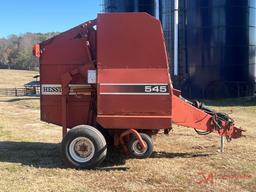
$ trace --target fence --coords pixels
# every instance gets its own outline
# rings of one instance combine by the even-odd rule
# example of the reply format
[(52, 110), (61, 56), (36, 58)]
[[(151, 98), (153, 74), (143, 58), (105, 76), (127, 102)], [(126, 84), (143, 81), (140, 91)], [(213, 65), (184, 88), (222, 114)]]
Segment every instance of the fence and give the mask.
[(32, 89), (22, 88), (0, 88), (0, 96), (22, 96), (35, 95), (34, 91)]

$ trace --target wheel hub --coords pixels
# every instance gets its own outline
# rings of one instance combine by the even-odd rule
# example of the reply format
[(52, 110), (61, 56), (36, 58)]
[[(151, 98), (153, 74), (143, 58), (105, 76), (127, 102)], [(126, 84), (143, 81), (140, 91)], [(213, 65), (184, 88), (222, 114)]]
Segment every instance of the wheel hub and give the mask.
[(81, 163), (86, 162), (92, 159), (93, 155), (94, 157), (95, 150), (94, 146), (91, 140), (85, 137), (79, 137), (75, 139), (70, 143), (69, 150), (71, 157), (76, 161)]
[(139, 155), (140, 155), (144, 154), (147, 150), (148, 147), (146, 142), (144, 142), (146, 146), (145, 147), (143, 150), (138, 140), (137, 140), (133, 143), (132, 147), (133, 151)]
[(88, 141), (84, 140), (79, 140), (75, 145), (75, 151), (78, 155), (82, 157), (86, 157), (90, 155), (92, 151), (92, 147)]

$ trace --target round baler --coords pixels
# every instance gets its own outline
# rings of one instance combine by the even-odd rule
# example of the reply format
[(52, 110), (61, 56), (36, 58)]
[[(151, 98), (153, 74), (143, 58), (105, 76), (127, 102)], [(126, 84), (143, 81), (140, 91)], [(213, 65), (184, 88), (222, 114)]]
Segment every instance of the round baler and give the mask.
[(200, 134), (217, 133), (221, 136), (225, 136), (228, 140), (241, 137), (243, 131), (235, 126), (233, 120), (224, 114), (214, 112), (197, 102), (192, 103), (182, 98), (180, 91), (173, 88), (170, 76), (165, 42), (161, 25), (157, 19), (145, 13), (110, 13), (106, 14), (99, 14), (97, 19), (87, 22), (34, 46), (33, 51), (38, 58), (40, 63), (41, 105), (41, 120), (46, 122), (55, 124), (63, 127), (62, 155), (64, 159), (70, 167), (81, 168), (92, 168), (99, 165), (107, 155), (107, 146), (111, 144), (122, 149), (125, 153), (137, 158), (146, 158), (150, 156), (153, 150), (152, 136), (163, 130), (166, 134), (170, 131), (173, 123), (194, 129)]

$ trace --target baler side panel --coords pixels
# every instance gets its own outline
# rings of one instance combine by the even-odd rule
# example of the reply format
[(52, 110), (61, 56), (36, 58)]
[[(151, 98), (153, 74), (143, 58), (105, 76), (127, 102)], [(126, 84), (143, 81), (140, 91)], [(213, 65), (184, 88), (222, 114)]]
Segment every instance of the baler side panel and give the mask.
[(160, 21), (145, 13), (112, 13), (110, 14), (99, 14), (97, 21), (97, 47), (98, 65), (99, 69), (151, 69), (160, 68), (164, 69), (167, 68), (168, 61), (165, 46), (165, 42)]
[[(40, 80), (41, 86), (57, 86), (61, 87), (62, 81), (62, 76), (66, 73), (68, 73), (77, 68), (84, 66), (89, 69), (95, 67), (90, 64), (90, 57), (86, 49), (86, 43), (87, 39), (82, 36), (85, 32), (81, 25), (58, 35), (40, 44), (41, 49), (40, 66)], [(88, 120), (88, 113), (91, 99), (91, 95), (77, 97), (73, 95), (69, 95), (67, 98), (67, 127), (73, 127), (80, 124), (86, 124)], [(41, 89), (41, 120), (46, 122), (51, 123), (58, 125), (62, 125), (62, 117), (61, 90), (57, 94), (54, 89), (52, 93), (48, 93), (49, 95), (42, 94), (42, 87)], [(88, 74), (84, 74), (84, 76), (78, 74), (73, 77), (71, 84), (80, 84), (84, 85), (86, 83), (87, 75)]]
[[(97, 120), (104, 128), (121, 128), (125, 129), (129, 128), (152, 129), (167, 128), (171, 127), (171, 84), (168, 72), (168, 63), (163, 34), (161, 27), (160, 22), (151, 16), (144, 13), (118, 13), (114, 14), (102, 14), (98, 16), (97, 29), (98, 79), (97, 97)], [(145, 86), (155, 87), (156, 92), (145, 92)], [(160, 92), (160, 87), (164, 91)]]
[[(167, 105), (170, 104), (170, 94), (162, 95), (135, 95), (138, 94), (144, 89), (143, 85), (138, 85), (138, 82), (144, 82), (140, 84), (152, 84), (152, 82), (161, 84), (168, 84), (162, 82), (168, 82), (168, 77), (166, 74), (166, 70), (162, 69), (125, 69), (127, 70), (118, 69), (110, 70), (106, 69), (104, 70), (99, 70), (99, 74), (98, 81), (103, 83), (98, 88), (100, 98), (98, 101), (98, 114), (101, 115), (154, 115), (158, 116), (161, 115), (170, 115), (172, 109)], [(132, 94), (127, 94), (121, 95), (121, 92), (128, 92)], [(125, 86), (127, 82), (131, 86)], [(113, 94), (118, 93), (120, 94)]]

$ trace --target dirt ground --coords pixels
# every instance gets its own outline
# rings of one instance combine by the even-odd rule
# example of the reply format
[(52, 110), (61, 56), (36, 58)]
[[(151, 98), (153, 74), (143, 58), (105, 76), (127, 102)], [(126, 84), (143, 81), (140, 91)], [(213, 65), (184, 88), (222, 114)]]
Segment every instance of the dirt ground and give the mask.
[[(116, 151), (109, 151), (107, 159), (100, 168), (93, 170), (78, 170), (66, 168), (61, 161), (60, 154), (61, 128), (56, 126), (40, 122), (39, 117), (39, 97), (0, 97), (0, 191), (14, 191), (25, 192), (29, 191), (38, 192), (73, 191), (77, 192), (88, 191), (193, 191), (256, 191), (256, 99), (250, 98), (209, 101), (205, 102), (218, 111), (229, 113), (236, 120), (236, 124), (247, 130), (245, 138), (238, 139), (226, 144), (224, 153), (219, 153), (220, 138), (216, 135), (199, 136), (191, 129), (175, 126), (173, 132), (168, 136), (161, 134), (154, 138), (154, 153), (150, 158), (141, 160), (125, 158)], [(0, 70), (0, 87), (21, 86), (31, 79), (35, 72)]]

